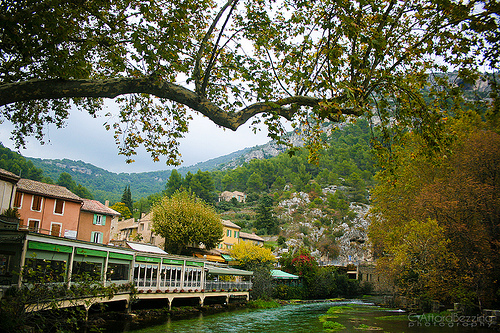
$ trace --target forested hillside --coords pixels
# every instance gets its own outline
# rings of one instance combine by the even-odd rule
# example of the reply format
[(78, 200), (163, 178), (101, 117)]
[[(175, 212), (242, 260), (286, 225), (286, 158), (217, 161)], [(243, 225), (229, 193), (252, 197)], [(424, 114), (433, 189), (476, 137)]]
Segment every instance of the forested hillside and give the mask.
[[(370, 133), (367, 121), (360, 121), (356, 124), (344, 124), (342, 129), (332, 130), (332, 134), (324, 138), (329, 147), (323, 151), (318, 165), (308, 163), (308, 151), (300, 150), (292, 157), (285, 153), (272, 157), (281, 152), (271, 143), (263, 146), (250, 148), (189, 167), (178, 168), (177, 172), (189, 181), (196, 181), (201, 174), (208, 175), (210, 179), (203, 190), (208, 193), (204, 199), (215, 204), (218, 192), (236, 190), (248, 193), (250, 201), (259, 197), (261, 193), (282, 189), (286, 185), (292, 186), (294, 190), (301, 191), (313, 180), (318, 184), (344, 185), (359, 182), (363, 186), (371, 184), (375, 166), (371, 158), (369, 145)], [(108, 199), (111, 204), (119, 201), (126, 186), (130, 186), (133, 200), (138, 202), (142, 198), (143, 203), (148, 206), (147, 202), (144, 198), (164, 191), (172, 170), (141, 173), (113, 173), (81, 161), (64, 160), (51, 160), (32, 158), (26, 159), (19, 154), (2, 147), (0, 161), (2, 168), (28, 178), (55, 183), (63, 172), (70, 174), (74, 182), (87, 188), (96, 200), (103, 202)], [(194, 189), (201, 187), (193, 183), (187, 186)], [(258, 159), (259, 155), (268, 159)]]

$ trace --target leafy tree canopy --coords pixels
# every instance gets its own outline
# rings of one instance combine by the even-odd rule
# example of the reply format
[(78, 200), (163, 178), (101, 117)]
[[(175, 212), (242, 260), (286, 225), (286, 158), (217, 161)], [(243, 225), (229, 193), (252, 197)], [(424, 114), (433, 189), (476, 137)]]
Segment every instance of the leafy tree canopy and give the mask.
[[(477, 79), (476, 70), (482, 64), (496, 69), (499, 50), (498, 1), (444, 2), (440, 0), (388, 1), (313, 1), (291, 2), (228, 0), (224, 2), (180, 0), (67, 2), (58, 0), (22, 1), (7, 0), (0, 4), (2, 23), (0, 30), (0, 116), (16, 125), (12, 135), (18, 145), (25, 145), (27, 135), (42, 141), (46, 124), (63, 126), (72, 104), (95, 116), (100, 115), (103, 98), (114, 98), (121, 108), (116, 123), (105, 123), (106, 128), (113, 131), (121, 153), (131, 162), (137, 146), (144, 145), (154, 160), (164, 154), (169, 164), (179, 164), (178, 141), (188, 131), (189, 109), (202, 113), (219, 126), (234, 130), (252, 118), (267, 125), (271, 137), (278, 138), (283, 134), (280, 117), (292, 120), (312, 137), (309, 147), (313, 151), (321, 141), (318, 123), (326, 119), (336, 121), (348, 116), (380, 116), (382, 126), (394, 124), (421, 129), (430, 143), (438, 133), (442, 104), (426, 105), (421, 88), (428, 86), (430, 73), (447, 72), (450, 68), (458, 70), (461, 82), (470, 83)], [(459, 95), (456, 84), (440, 89), (430, 88), (425, 92), (443, 102)], [(447, 85), (434, 77), (432, 82)]]
[(256, 245), (251, 242), (245, 241), (241, 241), (237, 244), (233, 245), (230, 251), (231, 256), (239, 262), (241, 267), (248, 269), (251, 269), (256, 266), (260, 266), (270, 264), (276, 260), (276, 257), (272, 253), (272, 251), (268, 248)]
[(492, 130), (485, 130), (486, 125), (480, 121), (478, 116), (467, 119), (448, 120), (447, 128), (457, 136), (447, 151), (439, 154), (428, 154), (424, 141), (415, 139), (412, 133), (407, 134), (408, 139), (400, 146), (393, 146), (394, 168), (381, 171), (378, 176), (379, 183), (372, 192), (373, 202), (371, 213), (370, 237), (379, 266), (395, 281), (402, 293), (410, 297), (424, 297), (450, 303), (457, 302), (480, 307), (498, 303), (499, 287), (498, 282), (500, 259), (498, 248), (500, 241), (500, 200), (498, 195), (500, 188), (500, 135)]
[(130, 210), (125, 203), (121, 202), (118, 202), (111, 206), (110, 208), (116, 211), (121, 214), (120, 219), (124, 220), (128, 219), (132, 217), (132, 214)]
[(191, 245), (197, 246), (202, 244), (208, 249), (214, 248), (221, 241), (223, 233), (223, 229), (220, 217), (213, 208), (198, 198), (193, 194), (186, 191), (176, 192), (170, 199), (167, 195), (160, 201), (156, 203), (152, 210), (153, 224), (152, 231), (165, 239), (165, 247), (166, 251), (177, 254), (181, 254), (185, 248)]

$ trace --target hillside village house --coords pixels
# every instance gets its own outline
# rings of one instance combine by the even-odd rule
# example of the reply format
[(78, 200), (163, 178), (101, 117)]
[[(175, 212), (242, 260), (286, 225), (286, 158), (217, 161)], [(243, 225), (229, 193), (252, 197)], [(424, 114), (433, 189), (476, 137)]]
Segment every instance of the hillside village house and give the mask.
[(80, 240), (93, 242), (95, 243), (108, 244), (110, 239), (110, 230), (113, 218), (117, 218), (121, 215), (117, 212), (98, 201), (94, 200), (83, 199), (83, 204), (81, 208), (80, 219), (78, 226), (77, 238)]
[(83, 203), (82, 199), (64, 187), (21, 178), (18, 182), (13, 207), (17, 208), (21, 217), (20, 224), (20, 228), (25, 228), (31, 231), (62, 237), (76, 239), (77, 237), (80, 209)]
[(13, 207), (12, 206), (15, 194), (15, 190), (17, 182), (19, 181), (20, 177), (10, 172), (0, 168), (0, 214), (6, 210)]
[(142, 242), (147, 243), (163, 248), (164, 240), (161, 236), (153, 234), (151, 229), (153, 224), (152, 217), (152, 213), (146, 214), (148, 215), (143, 215), (141, 219), (139, 219), (138, 224), (138, 228), (137, 232), (142, 238)]
[(251, 242), (255, 245), (259, 246), (263, 246), (264, 244), (264, 239), (254, 233), (251, 234), (243, 232), (241, 232), (239, 233), (240, 241), (246, 241)]
[(115, 242), (118, 241), (136, 241), (138, 234), (138, 221), (135, 220), (135, 218), (128, 218), (130, 219), (123, 220), (113, 219), (111, 224), (110, 237), (111, 241)]
[(227, 191), (223, 191), (219, 196), (219, 202), (224, 201), (231, 201), (232, 198), (234, 198), (239, 202), (245, 202), (247, 197), (245, 193), (237, 191), (231, 192)]
[(226, 252), (231, 249), (234, 245), (239, 243), (239, 236), (241, 227), (240, 227), (234, 223), (228, 220), (221, 220), (223, 227), (223, 239), (221, 243), (220, 243), (218, 247), (221, 251)]

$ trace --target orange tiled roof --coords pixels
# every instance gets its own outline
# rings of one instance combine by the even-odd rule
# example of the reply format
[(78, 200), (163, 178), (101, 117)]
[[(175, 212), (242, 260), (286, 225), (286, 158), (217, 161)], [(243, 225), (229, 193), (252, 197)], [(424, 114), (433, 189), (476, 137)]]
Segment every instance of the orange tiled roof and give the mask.
[(17, 185), (17, 191), (39, 195), (47, 197), (55, 198), (78, 202), (82, 203), (83, 199), (78, 196), (70, 191), (66, 188), (62, 186), (44, 183), (27, 179), (20, 179)]
[(239, 235), (240, 238), (244, 239), (248, 239), (257, 241), (264, 242), (264, 239), (254, 233), (250, 234), (251, 233), (240, 232)]
[(241, 227), (234, 223), (228, 220), (221, 220), (221, 221), (224, 226), (238, 229), (241, 229)]
[(83, 205), (81, 209), (81, 210), (86, 211), (97, 213), (105, 215), (118, 216), (122, 215), (121, 214), (99, 202), (99, 201), (87, 199), (83, 199)]

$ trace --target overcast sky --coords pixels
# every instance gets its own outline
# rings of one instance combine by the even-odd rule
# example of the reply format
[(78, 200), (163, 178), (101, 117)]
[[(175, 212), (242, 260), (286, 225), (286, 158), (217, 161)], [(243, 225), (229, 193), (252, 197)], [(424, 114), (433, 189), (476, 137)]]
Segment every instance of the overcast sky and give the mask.
[[(161, 159), (160, 162), (153, 162), (149, 154), (142, 150), (134, 157), (135, 162), (131, 164), (125, 164), (126, 157), (118, 155), (118, 150), (115, 144), (112, 131), (106, 131), (102, 125), (106, 120), (103, 116), (95, 119), (86, 113), (78, 111), (72, 111), (67, 126), (62, 129), (57, 129), (53, 126), (48, 129), (46, 138), (51, 142), (41, 146), (35, 138), (29, 138), (27, 147), (19, 152), (24, 156), (51, 159), (60, 159), (67, 158), (73, 160), (80, 160), (115, 173), (125, 172), (129, 173), (162, 170), (173, 168), (165, 165), (165, 159)], [(189, 132), (181, 142), (180, 149), (183, 161), (182, 166), (188, 166), (231, 153), (238, 150), (263, 144), (269, 141), (266, 131), (261, 131), (254, 134), (250, 127), (251, 119), (235, 132), (219, 128), (205, 117), (192, 113), (193, 119), (190, 123)], [(10, 140), (12, 125), (6, 121), (0, 125), (0, 143), (15, 151), (14, 143)]]

